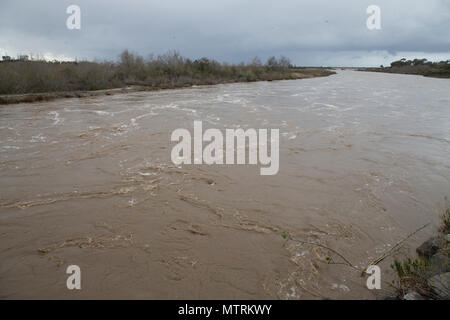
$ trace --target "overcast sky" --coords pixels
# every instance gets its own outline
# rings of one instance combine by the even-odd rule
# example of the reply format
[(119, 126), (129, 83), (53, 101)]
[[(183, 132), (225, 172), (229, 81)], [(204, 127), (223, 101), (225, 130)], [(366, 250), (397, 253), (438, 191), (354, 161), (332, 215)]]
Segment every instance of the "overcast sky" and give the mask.
[[(20, 53), (38, 55), (51, 59), (116, 59), (121, 51), (125, 48), (145, 56), (151, 53), (160, 54), (170, 50), (178, 50), (182, 55), (195, 58), (204, 56), (222, 61), (233, 62), (250, 61), (255, 55), (264, 60), (273, 55), (286, 55), (297, 65), (336, 66), (369, 66), (388, 65), (391, 61), (402, 58), (424, 57), (430, 60), (450, 60), (450, 0), (293, 0), (147, 0), (26, 0), (0, 0), (0, 54), (16, 55)], [(66, 28), (67, 7), (74, 4), (81, 8), (81, 30), (70, 30)], [(366, 12), (367, 7), (373, 4), (381, 7), (381, 30), (369, 30), (365, 24), (369, 16)]]

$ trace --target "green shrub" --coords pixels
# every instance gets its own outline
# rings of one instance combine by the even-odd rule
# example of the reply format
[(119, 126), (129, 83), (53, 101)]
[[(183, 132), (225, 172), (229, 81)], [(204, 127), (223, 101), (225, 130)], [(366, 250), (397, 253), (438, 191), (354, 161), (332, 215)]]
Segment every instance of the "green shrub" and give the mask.
[(447, 208), (441, 218), (442, 221), (441, 230), (444, 234), (446, 234), (450, 233), (450, 208)]
[(394, 263), (390, 266), (395, 272), (398, 278), (397, 283), (397, 288), (399, 291), (400, 295), (404, 295), (409, 291), (413, 290), (426, 295), (428, 291), (428, 287), (426, 282), (428, 273), (430, 269), (430, 265), (426, 260), (414, 259), (409, 258), (403, 261), (394, 260)]

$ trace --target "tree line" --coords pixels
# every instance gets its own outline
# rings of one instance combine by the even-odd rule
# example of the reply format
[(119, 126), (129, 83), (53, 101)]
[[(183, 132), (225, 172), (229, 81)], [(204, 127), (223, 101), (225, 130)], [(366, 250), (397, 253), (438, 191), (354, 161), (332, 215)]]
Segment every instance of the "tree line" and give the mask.
[(232, 64), (222, 63), (212, 59), (202, 58), (193, 60), (182, 56), (175, 50), (158, 56), (151, 55), (146, 58), (126, 50), (120, 54), (119, 60), (115, 62), (107, 61), (100, 62), (84, 61), (67, 62), (53, 61), (3, 61), (0, 65), (0, 94), (15, 94), (108, 89), (123, 87), (129, 85), (139, 85), (158, 88), (172, 88), (205, 84), (213, 84), (231, 82), (245, 82), (263, 80), (275, 80), (299, 78), (299, 72), (317, 75), (329, 75), (326, 70), (318, 70), (312, 71), (295, 67), (288, 58), (282, 56), (278, 58), (270, 57), (264, 64), (257, 56), (249, 63)]

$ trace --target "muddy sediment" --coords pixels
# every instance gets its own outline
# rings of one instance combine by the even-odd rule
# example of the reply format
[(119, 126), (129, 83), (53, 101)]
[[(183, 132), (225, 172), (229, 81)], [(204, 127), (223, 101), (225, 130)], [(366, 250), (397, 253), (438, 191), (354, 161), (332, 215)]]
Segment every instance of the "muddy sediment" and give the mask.
[[(450, 127), (448, 86), (438, 79), (375, 73), (340, 71), (335, 76), (294, 81), (240, 83), (164, 91), (142, 92), (12, 105), (0, 108), (0, 297), (9, 299), (20, 298), (254, 299), (374, 299), (387, 293), (388, 287), (378, 292), (367, 289), (358, 271), (339, 264), (330, 264), (328, 258), (339, 259), (325, 249), (284, 240), (282, 233), (330, 247), (342, 254), (358, 268), (362, 268), (405, 236), (425, 223), (438, 223), (441, 203), (450, 187)], [(192, 129), (194, 120), (201, 120), (205, 128), (270, 128), (280, 128), (280, 170), (276, 176), (261, 176), (258, 165), (174, 165), (171, 161), (171, 133), (178, 128)], [(73, 264), (78, 265), (82, 273), (82, 290), (72, 292), (66, 288), (66, 267)], [(434, 231), (426, 230), (412, 239), (403, 250), (411, 252)], [(387, 260), (380, 265), (385, 283), (394, 277)]]

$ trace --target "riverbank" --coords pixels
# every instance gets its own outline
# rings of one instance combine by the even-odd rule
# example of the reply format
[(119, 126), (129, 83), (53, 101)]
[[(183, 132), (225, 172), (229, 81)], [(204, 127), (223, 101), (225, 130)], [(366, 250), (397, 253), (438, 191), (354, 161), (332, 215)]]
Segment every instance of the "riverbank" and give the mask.
[(442, 221), (438, 233), (421, 244), (416, 250), (418, 258), (408, 258), (401, 260), (395, 260), (391, 267), (395, 272), (397, 276), (397, 281), (393, 283), (396, 290), (396, 299), (407, 300), (450, 300), (450, 207), (442, 214)]
[(16, 94), (0, 95), (0, 105), (16, 104), (21, 103), (30, 103), (44, 101), (51, 101), (56, 99), (71, 98), (80, 98), (128, 93), (143, 91), (152, 91), (172, 89), (187, 88), (201, 86), (241, 82), (271, 81), (290, 80), (309, 79), (307, 78), (325, 77), (336, 73), (326, 69), (304, 68), (299, 72), (298, 68), (286, 76), (276, 77), (266, 79), (248, 80), (224, 81), (218, 82), (204, 81), (204, 83), (200, 81), (194, 84), (168, 84), (155, 86), (136, 83), (128, 85), (125, 87), (109, 89), (86, 91), (81, 90), (71, 91), (52, 92), (34, 93)]
[(219, 62), (208, 58), (193, 60), (183, 57), (176, 52), (170, 52), (155, 58), (151, 56), (147, 59), (124, 50), (120, 56), (120, 60), (115, 62), (106, 61), (102, 62), (82, 61), (65, 62), (57, 61), (52, 62), (39, 60), (27, 61), (20, 60), (10, 61), (0, 61), (0, 104), (46, 101), (61, 98), (68, 98), (107, 95), (139, 91), (148, 91), (228, 83), (300, 79), (332, 75), (334, 72), (324, 68), (306, 68), (293, 66), (287, 57), (276, 58), (271, 56), (264, 65), (258, 58), (254, 58), (250, 63), (231, 64)]
[(413, 70), (407, 71), (400, 68), (394, 68), (389, 67), (385, 68), (359, 68), (358, 71), (371, 72), (392, 73), (396, 74), (417, 75), (427, 77), (438, 78), (449, 79), (450, 77), (450, 71), (446, 72), (445, 71), (441, 71), (435, 70), (437, 71), (425, 70)]
[(409, 60), (403, 59), (401, 60), (392, 62), (390, 67), (385, 67), (381, 66), (378, 68), (359, 68), (358, 71), (377, 72), (389, 73), (402, 74), (417, 75), (421, 75), (425, 77), (442, 78), (450, 78), (450, 61), (431, 62), (424, 59), (419, 59)]

